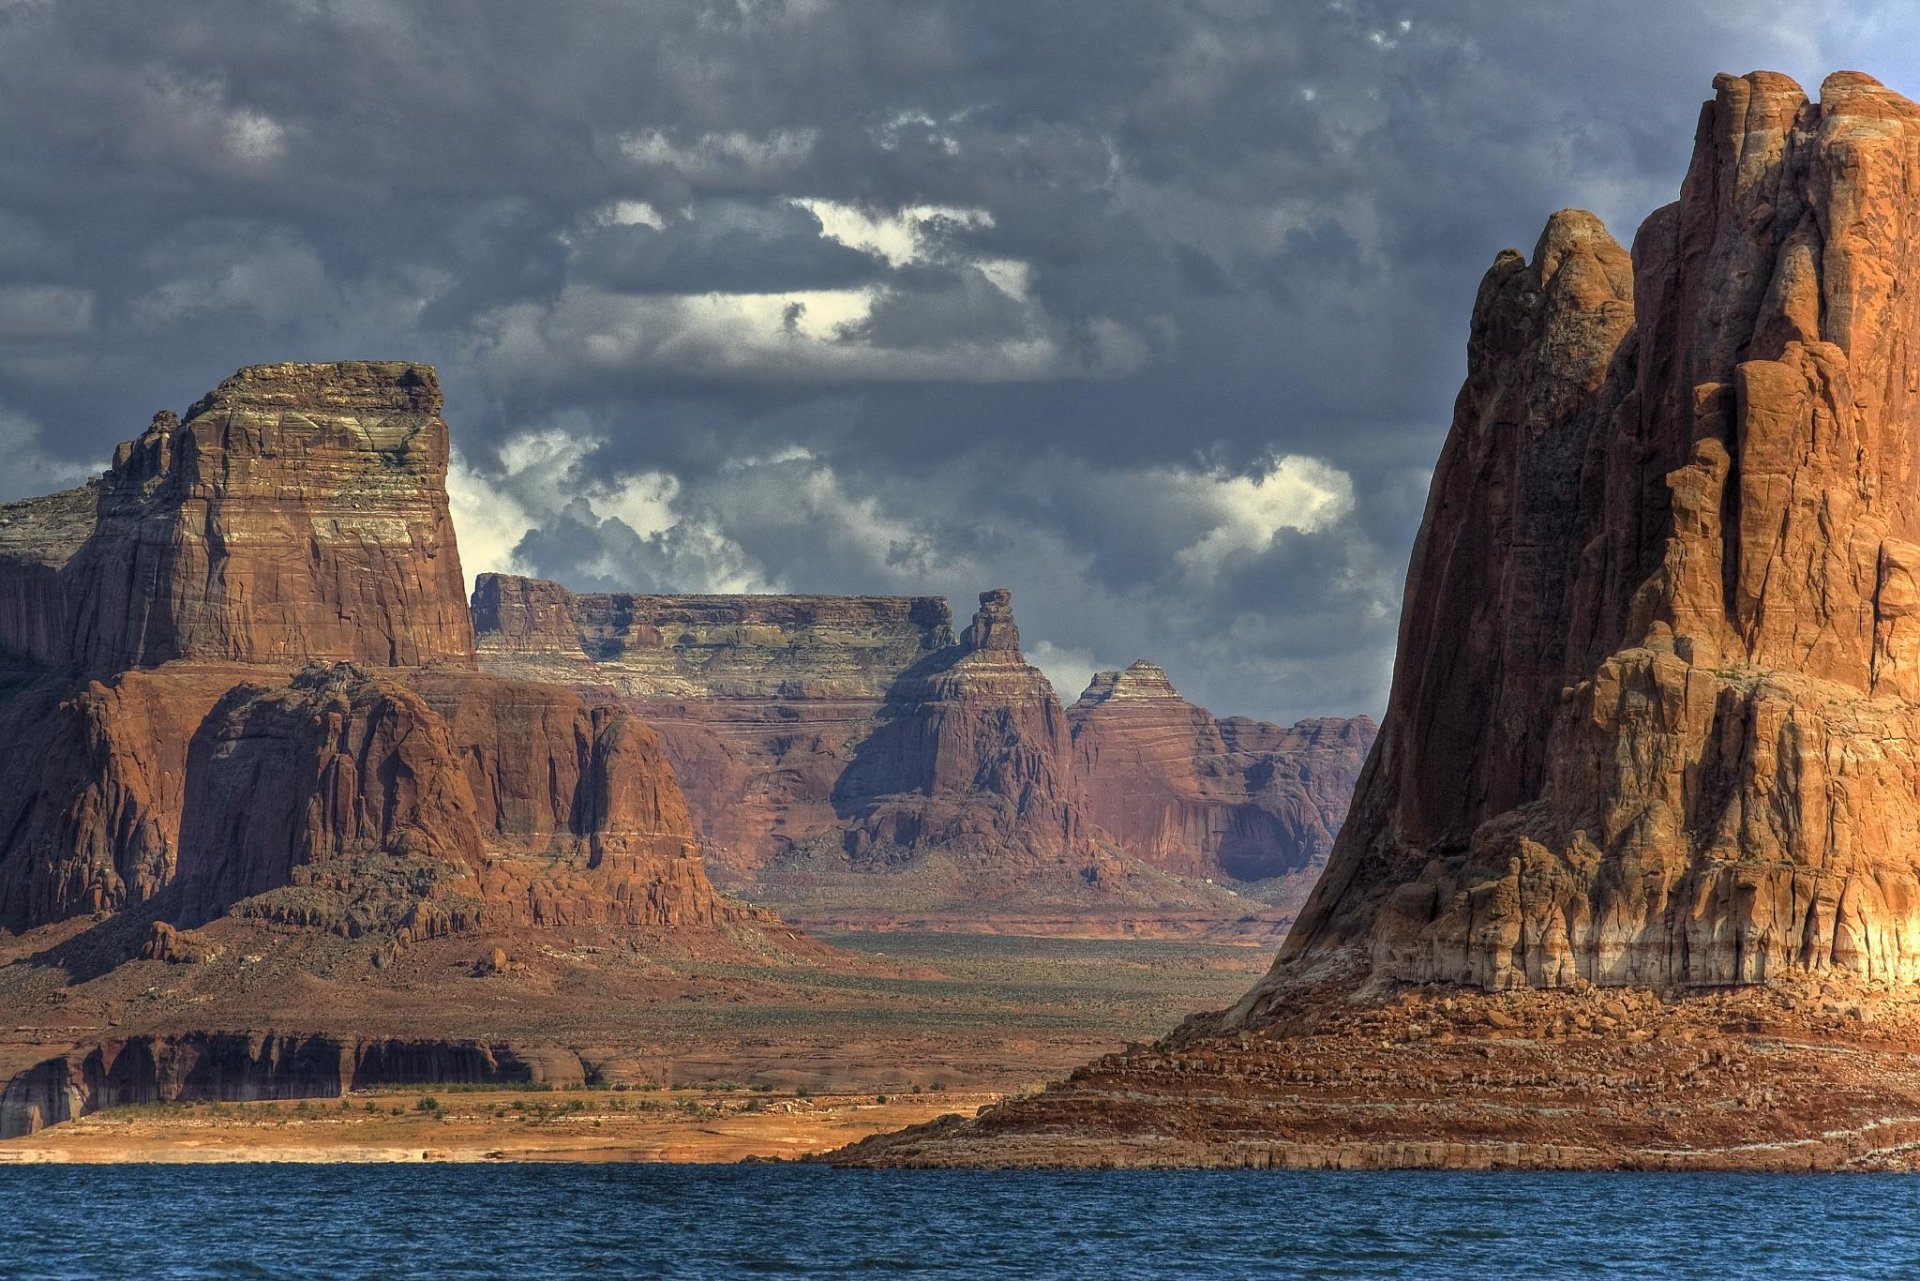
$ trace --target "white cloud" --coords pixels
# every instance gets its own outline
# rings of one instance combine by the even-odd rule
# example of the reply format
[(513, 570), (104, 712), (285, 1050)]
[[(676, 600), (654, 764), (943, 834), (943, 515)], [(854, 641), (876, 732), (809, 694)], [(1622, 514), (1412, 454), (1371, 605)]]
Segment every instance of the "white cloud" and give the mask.
[[(473, 364), (506, 381), (535, 382), (565, 370), (664, 371), (709, 378), (799, 380), (813, 382), (902, 382), (948, 380), (982, 383), (1116, 376), (1136, 370), (1148, 357), (1148, 343), (1113, 321), (1090, 325), (1091, 344), (1085, 351), (1070, 343), (1037, 307), (1026, 307), (1018, 324), (989, 335), (953, 333), (916, 345), (882, 345), (861, 331), (891, 294), (880, 288), (688, 295), (627, 294), (570, 285), (553, 304), (521, 303), (496, 310), (477, 321), (468, 353)], [(950, 305), (964, 308), (968, 300), (956, 297)]]
[(147, 103), (147, 114), (132, 127), (135, 139), (199, 170), (221, 170), (235, 174), (271, 167), (287, 154), (288, 130), (277, 118), (257, 108), (229, 102), (227, 83), (220, 78), (153, 77), (140, 90)]
[(557, 426), (524, 432), (510, 439), (499, 451), (500, 469), (485, 473), (454, 450), (448, 480), (451, 508), (470, 590), (477, 574), (490, 571), (524, 574), (543, 572), (524, 550), (529, 534), (560, 527), (586, 539), (567, 567), (572, 581), (607, 581), (635, 587), (660, 586), (652, 572), (665, 564), (684, 576), (668, 585), (675, 591), (728, 592), (777, 590), (751, 558), (712, 523), (681, 511), (679, 479), (656, 469), (605, 478), (592, 475), (592, 456), (606, 441), (595, 435), (577, 435)]
[(43, 446), (44, 433), (39, 424), (22, 415), (0, 408), (0, 458), (5, 458), (5, 467), (0, 469), (0, 504), (68, 489), (105, 470), (105, 463), (84, 464), (51, 456)]
[(270, 115), (249, 109), (242, 109), (228, 113), (224, 121), (224, 139), (227, 152), (237, 160), (247, 164), (268, 164), (282, 157), (286, 149), (286, 129)]
[(515, 555), (515, 547), (533, 525), (533, 517), (512, 497), (494, 484), (488, 476), (472, 467), (457, 448), (452, 451), (447, 482), (450, 505), (462, 565), (470, 594), (478, 574), (489, 572), (524, 574), (531, 572)]
[(813, 129), (781, 130), (757, 136), (739, 131), (672, 134), (657, 128), (621, 133), (615, 140), (622, 153), (639, 166), (670, 169), (691, 180), (726, 181), (772, 177), (794, 172), (811, 157), (819, 134)]
[(1172, 469), (1162, 472), (1163, 482), (1209, 512), (1214, 524), (1202, 538), (1176, 552), (1179, 565), (1193, 572), (1211, 575), (1233, 560), (1263, 553), (1281, 531), (1315, 533), (1328, 527), (1354, 510), (1352, 480), (1342, 471), (1314, 458), (1289, 454), (1274, 461), (1264, 473), (1254, 476), (1195, 473)]
[(910, 205), (888, 213), (873, 213), (854, 205), (827, 200), (799, 198), (790, 202), (809, 211), (820, 221), (823, 237), (863, 252), (874, 254), (896, 268), (935, 257), (936, 234), (943, 224), (960, 229), (992, 228), (995, 220), (986, 209), (941, 205)]
[(597, 211), (595, 220), (603, 225), (644, 226), (660, 231), (666, 224), (665, 219), (652, 203), (636, 200), (619, 200)]

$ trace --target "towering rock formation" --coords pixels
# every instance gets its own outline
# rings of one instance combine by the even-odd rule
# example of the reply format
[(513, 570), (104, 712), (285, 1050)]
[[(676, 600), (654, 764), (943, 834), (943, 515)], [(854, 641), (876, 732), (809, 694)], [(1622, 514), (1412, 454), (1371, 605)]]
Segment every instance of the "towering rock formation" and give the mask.
[(1231, 1011), (1195, 1018), (1159, 1046), (1100, 1061), (1039, 1100), (871, 1145), (853, 1161), (1706, 1167), (1798, 1169), (1912, 1167), (1913, 1117), (1920, 1114), (1920, 750), (1920, 293), (1920, 109), (1857, 72), (1829, 76), (1816, 105), (1784, 76), (1758, 73), (1717, 79), (1679, 200), (1649, 217), (1628, 256), (1589, 214), (1555, 213), (1531, 256), (1500, 254), (1474, 305), (1468, 371), (1412, 555), (1390, 707), (1327, 869), (1268, 977)]
[(708, 886), (688, 813), (654, 734), (621, 708), (588, 708), (569, 690), (480, 675), (444, 485), (449, 446), (434, 371), (423, 366), (356, 362), (243, 369), (177, 421), (168, 413), (117, 453), (112, 472), (81, 490), (0, 509), (0, 652), (7, 656), (0, 735), (39, 750), (10, 752), (0, 766), (0, 925), (16, 929), (155, 900), (179, 922), (202, 922), (233, 910), (349, 932), (383, 924), (409, 932), (552, 923), (666, 926), (750, 917)]
[(1007, 589), (981, 592), (978, 611), (954, 648), (939, 653), (895, 681), (877, 725), (834, 790), (837, 809), (854, 821), (848, 837), (855, 856), (927, 845), (973, 844), (1025, 862), (1075, 860), (1092, 880), (1104, 853), (1097, 831), (1084, 819), (1085, 797), (1072, 767), (1071, 732), (1059, 701), (1046, 677), (1023, 658)]
[(436, 661), (471, 662), (473, 642), (445, 487), (449, 445), (438, 383), (429, 367), (395, 363), (345, 362), (332, 365), (270, 365), (245, 368), (191, 408), (184, 422), (163, 411), (140, 438), (119, 447), (111, 471), (78, 491), (0, 508), (0, 651), (42, 665), (103, 675), (178, 659), (295, 665), (307, 660), (342, 660), (401, 667)]
[(1089, 818), (1127, 849), (1158, 866), (1189, 876), (1255, 881), (1291, 876), (1309, 881), (1320, 872), (1342, 822), (1376, 728), (1370, 718), (1321, 718), (1286, 727), (1240, 718), (1219, 719), (1182, 699), (1159, 667), (1142, 659), (1123, 671), (1097, 673), (1081, 698), (1069, 709), (1077, 771), (1086, 785)]
[(1901, 283), (1920, 263), (1920, 225), (1910, 193), (1920, 181), (1920, 112), (1858, 73), (1831, 76), (1815, 106), (1784, 76), (1721, 77), (1680, 199), (1646, 221), (1630, 259), (1588, 214), (1555, 214), (1530, 262), (1504, 254), (1488, 275), (1475, 308), (1469, 368), (1410, 571), (1396, 679), (1381, 741), (1327, 875), (1284, 952), (1288, 966), (1352, 954), (1382, 977), (1485, 985), (1718, 984), (1830, 969), (1902, 981), (1920, 974), (1920, 806), (1913, 732), (1920, 727), (1920, 648), (1913, 620), (1920, 537), (1920, 302)]

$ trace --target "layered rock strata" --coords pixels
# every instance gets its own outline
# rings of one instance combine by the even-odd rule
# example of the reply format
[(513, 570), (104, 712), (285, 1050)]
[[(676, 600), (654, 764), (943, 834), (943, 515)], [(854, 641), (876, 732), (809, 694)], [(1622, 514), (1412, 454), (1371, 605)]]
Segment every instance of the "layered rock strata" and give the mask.
[(578, 1086), (586, 1079), (582, 1061), (570, 1052), (461, 1040), (344, 1039), (336, 1036), (221, 1033), (133, 1037), (48, 1060), (16, 1076), (0, 1090), (0, 1139), (17, 1137), (109, 1107), (200, 1100), (251, 1100), (337, 1097), (355, 1088), (418, 1084)]
[(1911, 745), (1920, 726), (1911, 572), (1920, 561), (1918, 301), (1901, 284), (1920, 256), (1910, 193), (1920, 176), (1920, 111), (1861, 74), (1833, 75), (1814, 105), (1784, 76), (1762, 73), (1719, 79), (1679, 201), (1650, 216), (1628, 256), (1589, 214), (1555, 214), (1530, 261), (1503, 254), (1475, 303), (1468, 373), (1412, 560), (1394, 687), (1380, 742), (1329, 870), (1283, 953), (1288, 966), (1352, 954), (1380, 977), (1503, 986), (1724, 984), (1813, 970), (1906, 980), (1920, 974), (1920, 766)]
[(440, 389), (430, 367), (395, 363), (345, 362), (331, 365), (266, 365), (244, 369), (190, 408), (184, 421), (163, 411), (139, 438), (118, 448), (111, 471), (78, 491), (0, 508), (0, 652), (39, 665), (103, 675), (178, 659), (292, 665), (311, 660), (343, 660), (397, 667), (439, 661), (471, 663), (472, 635), (445, 487), (449, 445)]
[(1062, 706), (1045, 676), (1022, 657), (1008, 590), (982, 592), (978, 610), (957, 644), (902, 674), (894, 683), (874, 729), (835, 788), (835, 807), (850, 819), (847, 843), (855, 858), (925, 845), (969, 844), (990, 850), (1011, 864), (1074, 859), (1096, 880), (1104, 852), (1102, 836), (1086, 821), (1084, 795), (1072, 768), (1071, 732)]
[(1104, 1163), (1909, 1168), (1920, 1123), (1920, 772), (1913, 577), (1920, 537), (1920, 299), (1905, 285), (1920, 258), (1920, 109), (1858, 72), (1829, 76), (1815, 104), (1782, 75), (1718, 78), (1679, 200), (1648, 218), (1628, 255), (1589, 214), (1554, 214), (1531, 257), (1502, 253), (1474, 305), (1468, 371), (1412, 555), (1390, 707), (1327, 869), (1268, 976), (1232, 1010), (1194, 1018), (1166, 1041), (1096, 1064), (1047, 1096), (848, 1154), (855, 1163)]
[[(589, 699), (617, 699), (659, 730), (716, 866), (747, 888), (798, 847), (840, 843), (863, 868), (896, 868), (922, 850), (994, 847), (1010, 867), (1046, 864), (1074, 851), (1097, 883), (1109, 849), (1136, 863), (1188, 877), (1243, 881), (1292, 876), (1300, 885), (1283, 896), (1296, 905), (1325, 857), (1374, 727), (1364, 719), (1307, 722), (1289, 729), (1238, 718), (1220, 720), (1183, 702), (1151, 664), (1100, 676), (1075, 708), (1062, 710), (1046, 679), (1022, 657), (1009, 596), (988, 592), (966, 637), (955, 639), (946, 602), (935, 598), (580, 595), (538, 580), (488, 574), (480, 577), (473, 604), (482, 666), (502, 674), (571, 684)], [(1234, 910), (1225, 896), (1209, 910)]]
[(954, 645), (950, 611), (942, 599), (902, 597), (597, 595), (570, 593), (555, 583), (484, 573), (478, 580), (473, 605), (482, 665), (499, 675), (568, 685), (592, 701), (618, 700), (658, 731), (717, 867), (745, 879), (794, 846), (839, 827), (833, 793), (902, 673)]
[(117, 454), (113, 471), (85, 490), (0, 510), (0, 647), (10, 655), (0, 727), (9, 742), (39, 745), (0, 761), (0, 926), (16, 929), (145, 903), (185, 924), (239, 910), (277, 923), (414, 937), (509, 923), (673, 927), (755, 917), (708, 885), (690, 818), (656, 736), (624, 709), (588, 706), (568, 690), (479, 674), (444, 485), (449, 443), (431, 368), (361, 362), (243, 369), (176, 422), (169, 413)]
[(1181, 698), (1160, 667), (1141, 659), (1122, 671), (1097, 673), (1078, 701), (1068, 708), (1077, 772), (1084, 781), (1088, 816), (1122, 846), (1154, 864), (1188, 876), (1250, 881), (1317, 875), (1331, 849), (1376, 730), (1370, 718), (1318, 718), (1285, 727), (1238, 717), (1219, 718)]

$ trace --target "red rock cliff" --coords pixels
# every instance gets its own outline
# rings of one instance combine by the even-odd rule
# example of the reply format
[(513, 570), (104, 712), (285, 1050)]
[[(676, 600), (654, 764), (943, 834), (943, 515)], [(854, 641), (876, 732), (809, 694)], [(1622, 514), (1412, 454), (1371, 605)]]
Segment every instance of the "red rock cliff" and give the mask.
[[(309, 659), (395, 665), (472, 661), (472, 634), (445, 488), (449, 437), (432, 368), (398, 363), (344, 362), (331, 365), (264, 365), (242, 370), (192, 407), (183, 423), (162, 412), (142, 436), (118, 449), (111, 472), (81, 490), (0, 510), (0, 650), (48, 666), (105, 674), (177, 659), (296, 665)], [(93, 520), (78, 519), (90, 502)]]
[(473, 600), (480, 660), (489, 672), (572, 685), (591, 700), (616, 700), (659, 730), (716, 866), (745, 886), (798, 845), (843, 839), (866, 867), (952, 842), (1011, 850), (1011, 864), (1078, 851), (1096, 868), (1110, 847), (1180, 875), (1243, 880), (1294, 874), (1309, 882), (1325, 858), (1372, 734), (1371, 721), (1313, 722), (1287, 729), (1238, 718), (1219, 719), (1182, 701), (1150, 663), (1102, 678), (1064, 714), (1048, 682), (1022, 658), (1009, 597), (988, 592), (963, 642), (955, 639), (944, 599), (899, 597), (585, 595), (537, 580), (482, 574)]
[(1368, 717), (1317, 719), (1286, 727), (1240, 718), (1219, 719), (1181, 698), (1161, 668), (1142, 659), (1123, 671), (1097, 673), (1081, 698), (1068, 709), (1077, 771), (1085, 783), (1089, 817), (1130, 851), (1156, 865), (1191, 876), (1251, 881), (1286, 875), (1311, 877), (1324, 866), (1376, 729)]
[(1761, 73), (1717, 80), (1679, 201), (1648, 218), (1629, 257), (1588, 214), (1555, 214), (1530, 260), (1504, 253), (1487, 276), (1474, 311), (1468, 370), (1411, 564), (1390, 708), (1330, 868), (1281, 956), (1283, 972), (1347, 957), (1386, 977), (1483, 985), (1722, 984), (1825, 969), (1899, 981), (1920, 976), (1920, 591), (1920, 296), (1905, 285), (1920, 266), (1920, 110), (1864, 75), (1834, 74), (1813, 104), (1784, 76)]
[(1016, 860), (1084, 860), (1091, 869), (1100, 858), (1101, 836), (1086, 819), (1084, 795), (1073, 768), (1070, 726), (1047, 678), (1022, 657), (1008, 590), (982, 592), (979, 607), (957, 646), (904, 673), (894, 684), (875, 728), (836, 787), (835, 806), (853, 821), (848, 840), (856, 856), (874, 846), (902, 848), (976, 841)]
[(178, 423), (163, 413), (140, 439), (120, 448), (111, 473), (83, 490), (0, 509), (0, 646), (12, 663), (0, 676), (0, 737), (21, 749), (0, 758), (0, 925), (15, 929), (173, 896), (164, 909), (189, 922), (245, 907), (283, 923), (438, 932), (484, 922), (674, 926), (751, 916), (708, 885), (688, 811), (655, 735), (623, 709), (587, 707), (569, 690), (478, 674), (444, 484), (448, 445), (434, 371), (421, 365), (352, 363), (255, 366), (226, 381)]

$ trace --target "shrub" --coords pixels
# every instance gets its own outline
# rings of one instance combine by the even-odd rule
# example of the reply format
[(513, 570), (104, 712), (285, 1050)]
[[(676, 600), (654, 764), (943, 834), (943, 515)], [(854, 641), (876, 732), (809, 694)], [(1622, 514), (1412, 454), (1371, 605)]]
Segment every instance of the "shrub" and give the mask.
[(429, 1095), (421, 1097), (415, 1104), (416, 1110), (425, 1113), (439, 1112), (441, 1106), (438, 1100), (433, 1096)]

